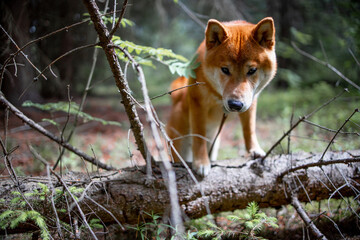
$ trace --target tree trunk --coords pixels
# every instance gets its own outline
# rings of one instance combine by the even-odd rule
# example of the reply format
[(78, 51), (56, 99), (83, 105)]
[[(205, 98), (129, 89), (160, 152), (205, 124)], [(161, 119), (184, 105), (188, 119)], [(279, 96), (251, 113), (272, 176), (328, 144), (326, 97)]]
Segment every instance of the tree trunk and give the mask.
[[(253, 160), (239, 166), (236, 160), (218, 161), (213, 167), (210, 174), (203, 180), (196, 186), (184, 167), (175, 167), (176, 172), (180, 204), (185, 214), (191, 218), (197, 218), (207, 214), (206, 203), (212, 213), (245, 208), (249, 202), (256, 201), (260, 207), (277, 207), (291, 202), (290, 193), (297, 187), (298, 200), (303, 201), (328, 199), (329, 197), (336, 198), (355, 195), (350, 185), (355, 182), (360, 183), (360, 149), (346, 152), (329, 152), (325, 155), (323, 167), (311, 167), (286, 174), (280, 179), (280, 175), (290, 169), (298, 166), (318, 162), (322, 154), (301, 153), (290, 155), (281, 155), (266, 159), (263, 166), (259, 160)], [(161, 215), (165, 213), (169, 205), (169, 198), (167, 189), (158, 167), (154, 172), (154, 178), (148, 179), (145, 173), (136, 169), (128, 169), (115, 172), (106, 172), (89, 176), (81, 173), (70, 173), (62, 178), (68, 186), (84, 187), (86, 194), (78, 195), (81, 208), (86, 215), (96, 213), (96, 217), (108, 224), (115, 223), (114, 216), (122, 223), (135, 224), (139, 222), (139, 216), (144, 215), (140, 219), (146, 218), (145, 212), (153, 212)], [(0, 203), (0, 212), (4, 212), (10, 205), (9, 201), (15, 196), (10, 193), (18, 190), (11, 180), (0, 180), (0, 197), (6, 201)], [(20, 188), (25, 193), (32, 192), (36, 189), (40, 189), (38, 182), (41, 182), (49, 186), (49, 177), (35, 178), (20, 178)], [(32, 206), (48, 218), (54, 217), (50, 201), (38, 202)], [(60, 189), (64, 189), (57, 179), (52, 177), (53, 184)], [(57, 202), (57, 208), (66, 208), (66, 202)], [(68, 214), (59, 214), (60, 219), (66, 221)], [(347, 163), (327, 164), (334, 161), (339, 162), (343, 161)], [(70, 213), (75, 214), (76, 208), (75, 206)]]

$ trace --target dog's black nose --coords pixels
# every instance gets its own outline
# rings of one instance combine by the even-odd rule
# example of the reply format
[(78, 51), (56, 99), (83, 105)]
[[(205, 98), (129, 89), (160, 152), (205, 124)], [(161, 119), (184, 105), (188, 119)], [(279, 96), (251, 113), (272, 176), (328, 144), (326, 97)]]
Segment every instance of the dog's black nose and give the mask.
[(243, 108), (244, 104), (240, 101), (231, 99), (229, 100), (228, 101), (228, 105), (230, 109), (230, 110), (235, 111), (239, 111)]

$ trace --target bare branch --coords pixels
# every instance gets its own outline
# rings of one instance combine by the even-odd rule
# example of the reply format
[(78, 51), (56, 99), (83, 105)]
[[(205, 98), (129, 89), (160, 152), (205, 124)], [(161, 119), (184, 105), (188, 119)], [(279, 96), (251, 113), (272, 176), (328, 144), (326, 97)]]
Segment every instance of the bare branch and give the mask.
[(281, 173), (278, 177), (278, 179), (281, 179), (286, 175), (292, 172), (294, 172), (298, 170), (305, 169), (312, 167), (319, 167), (328, 165), (339, 164), (346, 164), (356, 162), (360, 162), (360, 157), (356, 157), (352, 158), (348, 158), (340, 159), (325, 161), (320, 161), (322, 162), (317, 161), (315, 162), (309, 163), (292, 168), (285, 171)]
[(99, 45), (99, 43), (94, 43), (96, 44), (90, 44), (78, 47), (71, 50), (63, 54), (54, 60), (41, 71), (35, 78), (36, 79), (38, 79), (40, 75), (43, 75), (44, 71), (45, 71), (49, 68), (55, 63), (64, 57), (77, 51), (80, 50), (87, 48), (92, 47)]
[(300, 53), (300, 54), (309, 58), (314, 61), (327, 67), (334, 72), (341, 78), (360, 91), (360, 87), (351, 80), (345, 76), (338, 70), (330, 64), (327, 62), (325, 62), (306, 52), (298, 48), (296, 44), (293, 42), (291, 42), (292, 45), (296, 51)]
[(114, 170), (114, 168), (105, 164), (79, 150), (71, 145), (67, 142), (62, 141), (60, 138), (54, 135), (36, 123), (31, 119), (30, 119), (8, 101), (0, 91), (0, 102), (9, 108), (11, 112), (28, 125), (45, 136), (52, 140), (56, 142), (70, 151), (81, 157), (82, 157), (87, 161), (93, 164), (98, 166), (103, 169), (110, 170)]
[[(40, 72), (40, 70), (35, 66), (24, 52), (20, 50), (19, 46), (16, 43), (7, 32), (2, 26), (0, 23), (0, 27), (7, 36), (19, 51), (30, 64), (37, 72)], [(0, 76), (0, 91), (1, 89), (2, 82), (4, 71), (4, 70), (9, 62), (13, 59), (11, 58), (9, 58), (9, 61), (6, 61), (3, 66), (2, 69)], [(44, 75), (40, 74), (45, 79), (47, 79)]]
[(105, 53), (116, 83), (122, 97), (122, 103), (123, 103), (130, 122), (131, 127), (133, 131), (136, 143), (144, 159), (146, 159), (148, 152), (146, 144), (144, 140), (143, 131), (143, 126), (140, 121), (137, 113), (136, 109), (132, 100), (123, 90), (130, 92), (127, 82), (120, 67), (115, 50), (111, 47), (109, 45), (113, 44), (109, 37), (109, 33), (101, 17), (101, 15), (97, 5), (94, 0), (82, 0), (87, 8), (96, 30), (100, 40), (100, 45), (103, 49)]
[(311, 231), (316, 237), (318, 239), (326, 240), (327, 239), (320, 231), (306, 213), (304, 209), (302, 207), (296, 195), (292, 195), (291, 199), (291, 203), (300, 216), (303, 220), (306, 225), (307, 226), (309, 227)]
[(319, 162), (323, 161), (323, 159), (327, 151), (333, 142), (336, 137), (343, 128), (349, 121), (355, 113), (359, 112), (358, 108), (357, 110), (356, 108), (353, 113), (347, 118), (338, 130), (332, 138), (324, 151), (320, 159), (319, 158)]
[(166, 95), (171, 95), (173, 92), (186, 88), (199, 85), (201, 84), (205, 84), (205, 82), (194, 82), (196, 83), (180, 87), (172, 90), (165, 93), (163, 93), (159, 95), (155, 96), (151, 98), (149, 99), (151, 100), (155, 100), (153, 99), (159, 98)]
[(288, 131), (284, 133), (282, 137), (269, 149), (264, 157), (262, 157), (262, 161), (264, 161), (275, 148), (276, 146), (280, 144), (282, 140), (292, 132), (300, 123), (309, 118), (317, 112), (329, 104), (334, 101), (344, 93), (347, 92), (347, 89), (344, 89), (343, 91), (320, 106), (310, 113), (300, 118), (296, 123), (292, 125)]
[[(109, 35), (110, 40), (118, 28), (120, 23), (122, 20), (123, 16), (124, 16), (127, 5), (128, 0), (124, 0), (120, 15), (117, 21), (115, 27), (114, 25), (110, 33), (109, 34)], [(116, 5), (116, 0), (114, 5), (115, 7)], [(115, 17), (114, 18), (113, 22), (114, 20), (115, 22)], [(115, 14), (113, 15), (115, 16)]]

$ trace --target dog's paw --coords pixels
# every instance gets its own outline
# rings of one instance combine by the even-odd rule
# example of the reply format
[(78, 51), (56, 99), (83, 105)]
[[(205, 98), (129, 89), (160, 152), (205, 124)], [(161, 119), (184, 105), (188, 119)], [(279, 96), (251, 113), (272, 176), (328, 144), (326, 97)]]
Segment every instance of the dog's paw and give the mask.
[(210, 163), (204, 164), (194, 164), (194, 161), (192, 167), (192, 168), (195, 172), (198, 175), (202, 177), (206, 177), (210, 172), (211, 168), (211, 164)]
[(252, 159), (255, 159), (263, 157), (266, 155), (265, 151), (263, 150), (259, 147), (259, 148), (250, 149), (250, 151), (249, 152)]

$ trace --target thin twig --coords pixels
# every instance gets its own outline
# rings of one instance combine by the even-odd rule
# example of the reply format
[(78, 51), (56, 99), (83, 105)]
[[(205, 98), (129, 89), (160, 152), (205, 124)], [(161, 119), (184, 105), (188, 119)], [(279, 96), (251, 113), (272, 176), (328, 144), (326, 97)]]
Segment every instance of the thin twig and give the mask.
[[(302, 121), (308, 124), (319, 128), (330, 132), (336, 133), (337, 131), (338, 130), (331, 129), (320, 125), (307, 120)], [(356, 132), (347, 132), (339, 131), (340, 134), (355, 135), (360, 136), (360, 133)]]
[(159, 98), (166, 95), (171, 95), (173, 92), (186, 88), (199, 85), (201, 84), (205, 84), (205, 82), (198, 82), (196, 81), (195, 83), (188, 85), (177, 88), (172, 90), (165, 93), (163, 93), (159, 95), (155, 96), (151, 98), (149, 99), (151, 100), (155, 100), (153, 99)]
[(35, 78), (36, 79), (38, 79), (40, 75), (43, 75), (44, 71), (45, 71), (55, 63), (64, 57), (77, 51), (87, 48), (92, 47), (94, 47), (100, 44), (98, 43), (94, 43), (96, 44), (90, 44), (78, 47), (71, 50), (63, 54), (54, 60), (41, 71)]
[(303, 220), (307, 227), (309, 227), (311, 231), (315, 236), (318, 239), (325, 240), (327, 239), (320, 231), (309, 217), (301, 205), (296, 195), (294, 194), (292, 194), (291, 199), (291, 203), (299, 215)]
[[(98, 239), (92, 229), (88, 223), (85, 215), (78, 203), (76, 198), (73, 195), (67, 185), (65, 181), (55, 172), (50, 168), (49, 169), (51, 172), (58, 180), (65, 189), (77, 207), (77, 208), (84, 223), (90, 232), (94, 239)], [(40, 160), (45, 166), (50, 164), (47, 161), (42, 158), (37, 159)]]
[(114, 49), (108, 46), (113, 42), (108, 38), (109, 32), (101, 17), (100, 12), (97, 5), (94, 0), (82, 0), (87, 9), (94, 24), (94, 27), (98, 35), (100, 40), (100, 44), (106, 56), (117, 86), (120, 92), (122, 98), (122, 102), (125, 108), (131, 127), (133, 131), (136, 143), (144, 159), (148, 158), (147, 157), (148, 151), (147, 146), (144, 140), (143, 126), (139, 119), (138, 114), (134, 106), (133, 102), (126, 93), (121, 90), (129, 90), (128, 84), (124, 76)]
[[(124, 16), (127, 5), (128, 0), (124, 0), (120, 15), (117, 21), (115, 27), (114, 25), (110, 33), (109, 34), (109, 38), (111, 39), (113, 35), (118, 28), (120, 23), (122, 20), (123, 16)], [(115, 21), (115, 16), (114, 19), (113, 21)], [(115, 0), (115, 4), (116, 6), (116, 2)]]
[[(0, 23), (0, 27), (7, 36), (15, 46), (20, 52), (23, 56), (37, 72), (40, 72), (40, 70), (35, 66), (24, 52), (20, 50), (19, 46), (16, 43), (7, 32), (2, 26)], [(5, 67), (6, 67), (8, 62), (10, 62), (12, 58), (8, 60), (10, 61), (4, 63), (1, 74), (0, 75), (0, 87), (1, 87), (4, 71)], [(44, 75), (40, 74), (45, 79), (47, 79)]]
[(327, 67), (335, 73), (341, 78), (347, 82), (360, 91), (360, 87), (351, 80), (345, 76), (338, 70), (327, 62), (323, 61), (308, 53), (298, 48), (296, 44), (293, 42), (291, 42), (291, 43), (295, 50), (304, 56), (305, 56), (318, 63), (323, 65)]
[(98, 203), (86, 194), (85, 196), (86, 198), (87, 199), (94, 203), (94, 204), (106, 212), (114, 219), (123, 231), (125, 231), (126, 230), (122, 224), (120, 222), (115, 216), (114, 214), (105, 208), (105, 207)]
[(61, 139), (45, 129), (41, 126), (36, 123), (25, 115), (8, 101), (0, 91), (0, 102), (6, 106), (8, 106), (11, 112), (20, 119), (28, 125), (40, 133), (52, 140), (56, 142), (70, 151), (81, 157), (82, 157), (87, 161), (100, 167), (107, 170), (114, 170), (116, 169), (112, 167), (105, 164), (90, 156), (71, 145), (67, 142), (62, 141)]
[[(72, 28), (76, 26), (80, 25), (84, 23), (90, 22), (90, 19), (86, 19), (68, 26), (61, 28), (45, 35), (31, 41), (27, 43), (16, 51), (16, 52), (10, 55), (5, 61), (0, 71), (0, 91), (1, 89), (2, 81), (5, 70), (9, 63), (13, 59), (21, 52), (26, 48), (32, 44), (37, 43), (35, 42), (41, 41), (53, 35), (63, 31), (67, 31)], [(116, 11), (112, 12), (101, 14), (101, 16), (105, 16), (106, 15), (115, 13), (120, 11)], [(44, 77), (43, 75), (44, 79), (46, 79), (45, 75)]]
[[(99, 50), (99, 48), (94, 48), (94, 50), (92, 60), (92, 64), (90, 72), (87, 81), (85, 89), (83, 93), (81, 101), (79, 105), (79, 109), (75, 116), (74, 123), (73, 121), (73, 126), (70, 131), (67, 138), (67, 142), (70, 142), (77, 126), (79, 117), (79, 113), (84, 110), (83, 109), (86, 99), (88, 93), (90, 89), (90, 87), (95, 69), (96, 64)], [(57, 164), (61, 161), (62, 157), (65, 152), (65, 148), (62, 148), (56, 163), (55, 164), (53, 168), (53, 170), (55, 170), (57, 166)], [(104, 10), (104, 14), (106, 14), (109, 0), (108, 0), (105, 5)], [(95, 43), (99, 42), (99, 37), (96, 37)], [(116, 12), (117, 11), (114, 11), (114, 16)]]
[(151, 101), (149, 97), (144, 74), (141, 67), (125, 49), (115, 45), (110, 45), (121, 50), (125, 55), (133, 64), (138, 76), (138, 80), (140, 81), (144, 98), (145, 110), (148, 116), (147, 120), (148, 120), (156, 147), (158, 152), (159, 152), (160, 158), (167, 172), (168, 184), (168, 189), (170, 197), (171, 210), (171, 214), (172, 224), (176, 227), (179, 232), (183, 232), (184, 228), (181, 216), (181, 212), (177, 192), (176, 178), (175, 173), (170, 163), (169, 158), (161, 140), (157, 127), (161, 125), (156, 121), (156, 113), (153, 113)]
[(266, 159), (275, 148), (276, 146), (280, 144), (283, 139), (293, 131), (300, 123), (309, 118), (317, 112), (329, 104), (334, 101), (344, 93), (349, 91), (346, 89), (343, 90), (343, 91), (320, 106), (310, 113), (300, 118), (288, 131), (284, 133), (282, 137), (269, 149), (264, 157), (262, 157), (262, 162)]
[(319, 162), (319, 161), (314, 162), (292, 168), (285, 171), (281, 173), (278, 177), (278, 179), (281, 179), (286, 175), (292, 172), (294, 172), (298, 170), (305, 169), (312, 167), (317, 167), (329, 165), (338, 164), (346, 164), (354, 162), (360, 162), (360, 157), (355, 157), (353, 158), (347, 158), (332, 160)]
[(349, 47), (348, 50), (349, 51), (351, 55), (354, 59), (358, 66), (359, 67), (360, 67), (360, 63), (353, 52)]
[(40, 161), (45, 164), (46, 162), (46, 168), (49, 186), (50, 186), (51, 192), (50, 201), (51, 199), (51, 205), (54, 212), (56, 221), (57, 231), (59, 235), (60, 239), (64, 239), (61, 228), (60, 219), (59, 219), (57, 211), (54, 200), (54, 196), (55, 188), (54, 188), (50, 174), (50, 167), (47, 161), (30, 145), (28, 145), (29, 148), (31, 153), (38, 159), (42, 159)]
[(192, 11), (184, 4), (179, 0), (178, 3), (178, 4), (188, 16), (192, 19), (200, 26), (204, 29), (206, 28), (206, 26)]
[(356, 108), (353, 113), (347, 118), (338, 130), (332, 138), (327, 146), (319, 160), (320, 162), (324, 160), (323, 159), (326, 153), (336, 137), (343, 128), (349, 121), (355, 113), (359, 112), (358, 108), (357, 110)]

